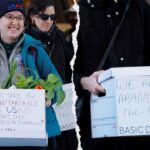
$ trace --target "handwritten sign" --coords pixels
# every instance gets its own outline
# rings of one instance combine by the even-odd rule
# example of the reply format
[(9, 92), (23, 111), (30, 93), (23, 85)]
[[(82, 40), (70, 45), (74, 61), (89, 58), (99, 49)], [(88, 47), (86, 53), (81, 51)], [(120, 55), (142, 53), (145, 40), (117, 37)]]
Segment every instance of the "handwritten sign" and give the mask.
[(117, 94), (116, 92), (117, 106), (117, 112), (119, 112), (117, 117), (118, 119), (118, 133), (120, 136), (123, 135), (149, 135), (150, 133), (150, 76), (146, 76), (144, 77), (138, 77), (122, 78), (118, 78), (116, 81), (116, 86)]
[(133, 74), (132, 76), (120, 76), (116, 74), (116, 76), (105, 79), (105, 81), (101, 83), (102, 85), (106, 90), (106, 95), (101, 97), (94, 95), (91, 96), (91, 117), (92, 133), (92, 137), (95, 138), (102, 137), (125, 136), (137, 136), (150, 135), (150, 75), (142, 75), (137, 76)]
[(73, 108), (73, 96), (72, 83), (67, 84), (63, 85), (63, 89), (65, 92), (65, 99), (62, 104), (58, 106), (54, 105), (54, 109), (56, 113), (61, 129), (61, 131), (65, 131), (67, 130), (74, 129), (76, 127), (75, 114), (75, 110)]
[[(33, 140), (32, 144), (36, 146), (39, 143), (36, 143), (36, 139), (38, 140), (40, 144), (45, 145), (46, 143), (44, 144), (43, 141), (46, 141), (46, 137), (47, 137), (46, 133), (45, 118), (45, 91), (43, 90), (29, 90), (19, 89), (15, 90), (11, 89), (12, 90), (2, 89), (4, 90), (0, 90), (0, 139), (5, 137), (7, 141), (7, 138), (10, 138), (10, 143), (6, 143), (8, 144), (17, 145), (17, 142), (20, 146), (21, 142), (23, 145), (26, 144), (28, 145), (28, 143), (26, 143), (25, 138), (28, 138)], [(15, 143), (14, 140), (15, 138), (19, 138), (20, 140)], [(41, 139), (41, 144), (39, 139)], [(30, 142), (29, 146), (31, 146)]]

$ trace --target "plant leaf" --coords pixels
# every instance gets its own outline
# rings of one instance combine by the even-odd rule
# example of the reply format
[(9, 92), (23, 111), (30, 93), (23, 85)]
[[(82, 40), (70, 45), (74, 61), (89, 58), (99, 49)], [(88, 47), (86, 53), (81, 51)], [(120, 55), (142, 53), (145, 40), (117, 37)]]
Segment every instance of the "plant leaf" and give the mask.
[(55, 89), (56, 91), (62, 88), (62, 82), (60, 80), (56, 82), (55, 85)]
[(45, 89), (48, 91), (51, 90), (49, 91), (53, 90), (54, 92), (55, 88), (55, 85), (50, 83), (48, 83), (45, 85)]
[(39, 82), (40, 85), (44, 87), (46, 83), (43, 79), (40, 79)]
[(64, 100), (65, 96), (65, 92), (63, 90), (59, 90), (56, 92), (57, 100), (57, 106), (61, 104)]
[(28, 85), (34, 81), (32, 76), (31, 76), (27, 78), (26, 79), (24, 85)]
[(54, 92), (49, 90), (47, 93), (47, 98), (48, 100), (52, 100), (52, 99), (54, 96)]
[(15, 83), (16, 88), (22, 88), (23, 87), (26, 80), (26, 78), (24, 76), (20, 75), (18, 76), (16, 76), (16, 85)]
[(54, 84), (55, 83), (60, 79), (54, 74), (49, 74), (47, 79), (46, 82), (47, 84), (49, 82)]
[(16, 71), (17, 64), (15, 64), (17, 63), (13, 61), (13, 62), (10, 68), (10, 73), (4, 82), (3, 87), (4, 88), (6, 89), (7, 88), (10, 86), (11, 86), (12, 79)]

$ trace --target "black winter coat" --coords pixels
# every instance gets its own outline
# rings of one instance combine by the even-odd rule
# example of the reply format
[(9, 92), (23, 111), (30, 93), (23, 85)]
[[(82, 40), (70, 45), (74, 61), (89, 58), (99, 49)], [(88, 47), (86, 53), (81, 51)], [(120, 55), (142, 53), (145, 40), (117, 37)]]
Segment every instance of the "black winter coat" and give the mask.
[[(104, 52), (115, 28), (122, 17), (124, 12), (127, 0), (118, 0), (118, 4), (113, 0), (80, 0), (80, 12), (79, 10), (80, 18), (80, 26), (78, 34), (78, 49), (74, 67), (74, 80), (77, 93), (80, 96), (82, 96), (84, 92), (81, 87), (80, 82), (81, 77), (88, 76), (93, 73), (96, 69), (104, 54)], [(137, 66), (150, 65), (150, 7), (146, 0), (131, 0), (130, 8), (126, 16), (110, 54), (103, 68), (103, 69), (107, 69), (111, 67)]]
[(66, 42), (65, 39), (64, 33), (60, 30), (54, 25), (53, 25), (49, 32), (46, 33), (44, 32), (39, 31), (37, 28), (34, 27), (30, 27), (32, 28), (26, 30), (26, 32), (35, 38), (39, 40), (44, 44), (46, 51), (50, 58), (57, 70), (65, 84), (71, 82), (71, 78), (72, 70), (71, 72), (70, 62), (73, 56), (73, 52), (69, 47)]

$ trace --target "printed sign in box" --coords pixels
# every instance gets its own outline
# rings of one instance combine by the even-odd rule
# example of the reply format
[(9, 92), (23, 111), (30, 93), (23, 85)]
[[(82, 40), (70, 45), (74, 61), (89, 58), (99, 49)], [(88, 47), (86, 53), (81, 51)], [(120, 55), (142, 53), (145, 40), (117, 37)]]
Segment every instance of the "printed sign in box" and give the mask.
[(18, 90), (10, 89), (1, 89), (0, 92), (0, 146), (45, 146), (47, 145), (47, 141), (45, 113), (45, 91), (43, 90), (17, 89)]
[(100, 75), (98, 80), (101, 85), (106, 89), (106, 95), (101, 97), (93, 95), (91, 97), (91, 116), (92, 136), (93, 138), (104, 137), (127, 136), (135, 136), (150, 135), (150, 67), (125, 67), (121, 68), (112, 68), (106, 71), (101, 75)]

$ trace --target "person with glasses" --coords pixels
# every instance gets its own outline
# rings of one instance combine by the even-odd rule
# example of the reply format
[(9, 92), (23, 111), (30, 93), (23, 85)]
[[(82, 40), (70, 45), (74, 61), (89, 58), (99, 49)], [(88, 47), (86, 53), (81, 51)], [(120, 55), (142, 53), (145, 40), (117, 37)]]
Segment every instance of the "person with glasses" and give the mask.
[[(35, 79), (42, 79), (46, 80), (48, 76), (48, 74), (52, 73), (56, 75), (56, 76), (60, 78), (60, 77), (56, 69), (50, 59), (46, 53), (43, 45), (40, 41), (35, 39), (29, 35), (24, 33), (24, 28), (25, 14), (22, 0), (1, 0), (0, 3), (0, 84), (3, 86), (8, 77), (12, 72), (11, 71), (12, 66), (14, 66), (14, 62), (16, 64), (16, 68), (14, 71), (14, 76), (12, 77), (12, 81), (16, 75), (22, 75), (26, 77), (31, 76)], [(46, 127), (48, 135), (51, 139), (51, 143), (49, 143), (50, 150), (51, 148), (52, 150), (54, 143), (53, 145), (54, 141), (53, 137), (60, 134), (60, 128), (57, 120), (56, 115), (52, 107), (53, 106), (47, 106), (46, 109), (46, 119), (47, 117)], [(26, 150), (41, 149), (45, 149), (45, 147), (41, 148), (31, 147), (17, 147), (13, 148), (1, 147), (1, 149), (12, 149), (16, 150), (21, 149)], [(7, 85), (7, 87), (11, 86), (14, 83), (10, 82)], [(55, 103), (55, 97), (52, 102)]]
[[(55, 8), (55, 4), (53, 0), (32, 0), (29, 4), (26, 9), (26, 28), (25, 32), (29, 34), (42, 42), (49, 57), (52, 61), (59, 73), (64, 83), (69, 83), (71, 82), (71, 78), (72, 70), (71, 72), (70, 62), (73, 55), (72, 52), (66, 42), (64, 33), (60, 30), (59, 30), (55, 24), (56, 14)], [(77, 140), (76, 133), (74, 129), (70, 130), (61, 132), (61, 135), (57, 136), (56, 139), (56, 149), (61, 150), (76, 150), (77, 148)]]
[(19, 22), (23, 22), (24, 20), (24, 16), (20, 15), (16, 17), (10, 14), (5, 14), (4, 16), (7, 20), (12, 21), (16, 20), (15, 19)]
[[(81, 145), (84, 150), (105, 150), (109, 149), (114, 150), (150, 150), (150, 136), (113, 137), (92, 138), (91, 129), (90, 98), (91, 94), (94, 94), (100, 96), (104, 95), (106, 91), (98, 82), (98, 77), (100, 77), (103, 71), (112, 67), (146, 66), (150, 66), (150, 5), (147, 0), (79, 0), (79, 10), (80, 24), (78, 34), (78, 48), (74, 68), (74, 80), (76, 92), (78, 96), (77, 107), (78, 120), (77, 122), (80, 128), (81, 141)], [(111, 47), (107, 58), (100, 69), (97, 71), (100, 63), (106, 55), (105, 54), (108, 44), (110, 48)], [(121, 22), (122, 19), (123, 21), (117, 36), (113, 44), (114, 36), (118, 30), (118, 26)], [(131, 133), (132, 131), (127, 129), (126, 132)], [(108, 43), (113, 43), (112, 48)]]

